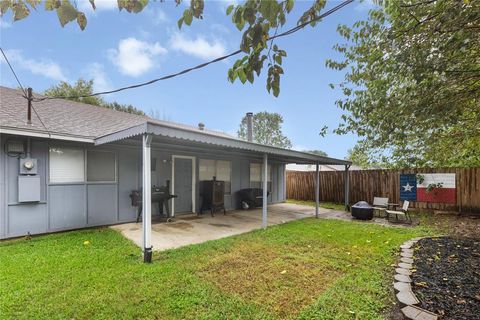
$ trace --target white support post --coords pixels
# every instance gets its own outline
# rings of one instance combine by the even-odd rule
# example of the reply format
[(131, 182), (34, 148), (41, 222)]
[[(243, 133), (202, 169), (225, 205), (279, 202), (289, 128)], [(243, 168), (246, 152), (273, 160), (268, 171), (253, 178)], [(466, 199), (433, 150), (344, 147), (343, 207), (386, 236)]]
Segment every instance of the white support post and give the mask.
[(345, 211), (348, 211), (349, 207), (349, 171), (350, 165), (345, 165), (345, 175), (344, 179), (345, 183), (344, 197), (345, 201)]
[(151, 231), (151, 146), (152, 136), (148, 134), (144, 134), (142, 138), (142, 157), (143, 161), (142, 166), (143, 182), (142, 195), (143, 193), (142, 203), (143, 207), (142, 214), (142, 247), (144, 259), (144, 262), (149, 263), (152, 261)]
[(268, 155), (265, 153), (263, 157), (263, 196), (262, 217), (262, 228), (265, 229), (267, 228), (267, 218), (268, 190)]
[(315, 209), (315, 216), (318, 220), (319, 214), (319, 200), (320, 182), (320, 176), (319, 169), (319, 165), (317, 162), (316, 167), (316, 173), (315, 192), (315, 200), (316, 204)]

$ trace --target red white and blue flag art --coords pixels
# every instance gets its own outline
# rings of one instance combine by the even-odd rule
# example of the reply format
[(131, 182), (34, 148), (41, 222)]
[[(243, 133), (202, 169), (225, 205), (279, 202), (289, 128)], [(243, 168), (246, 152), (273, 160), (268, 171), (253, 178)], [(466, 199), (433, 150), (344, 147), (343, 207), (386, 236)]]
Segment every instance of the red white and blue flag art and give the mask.
[(416, 201), (421, 202), (446, 203), (456, 204), (456, 186), (455, 173), (423, 173), (421, 174), (400, 174), (400, 200)]

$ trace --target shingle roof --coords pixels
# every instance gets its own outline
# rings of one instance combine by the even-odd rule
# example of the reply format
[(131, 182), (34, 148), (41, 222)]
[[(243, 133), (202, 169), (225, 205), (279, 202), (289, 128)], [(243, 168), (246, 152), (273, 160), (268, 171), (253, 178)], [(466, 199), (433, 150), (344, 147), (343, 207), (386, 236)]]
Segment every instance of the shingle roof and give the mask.
[[(0, 86), (0, 132), (15, 131), (14, 134), (21, 134), (17, 131), (22, 131), (31, 136), (31, 132), (48, 134), (55, 139), (64, 139), (68, 140), (83, 139), (96, 144), (108, 143), (133, 137), (146, 133), (151, 133), (169, 138), (195, 142), (242, 150), (275, 155), (295, 162), (304, 160), (308, 163), (317, 163), (350, 165), (349, 161), (320, 156), (307, 153), (273, 147), (245, 141), (224, 133), (207, 129), (201, 130), (197, 127), (154, 119), (146, 116), (136, 115), (63, 99), (49, 99), (33, 103), (36, 113), (32, 111), (32, 124), (27, 124), (27, 101), (20, 90), (8, 88)], [(35, 98), (44, 98), (39, 94), (34, 94)], [(41, 124), (42, 120), (46, 127)]]
[[(34, 108), (47, 128), (49, 133), (94, 139), (144, 123), (151, 122), (180, 129), (189, 130), (200, 131), (197, 127), (180, 124), (172, 122), (153, 119), (147, 116), (136, 115), (82, 103), (61, 99), (51, 99), (33, 103)], [(27, 124), (27, 101), (22, 95), (22, 90), (0, 87), (0, 127), (9, 128), (30, 130), (47, 133), (36, 114), (32, 110), (32, 124)], [(204, 133), (225, 137), (232, 137), (224, 133), (205, 129)], [(39, 94), (33, 94), (37, 98), (44, 98)]]

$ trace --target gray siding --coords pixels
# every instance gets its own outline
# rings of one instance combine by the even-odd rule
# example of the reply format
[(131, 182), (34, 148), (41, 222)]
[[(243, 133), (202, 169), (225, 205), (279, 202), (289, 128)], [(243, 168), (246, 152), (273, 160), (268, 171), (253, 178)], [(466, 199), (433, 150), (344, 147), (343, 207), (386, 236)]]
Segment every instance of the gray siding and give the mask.
[[(99, 147), (78, 143), (32, 139), (32, 158), (38, 159), (38, 173), (41, 183), (41, 201), (37, 203), (19, 203), (17, 194), (19, 165), (18, 158), (8, 157), (4, 152), (4, 146), (7, 139), (26, 141), (24, 137), (1, 135), (0, 140), (1, 144), (0, 153), (0, 238), (23, 236), (28, 232), (35, 234), (117, 223), (135, 221), (137, 212), (131, 205), (129, 195), (131, 191), (141, 187), (141, 147), (114, 145), (106, 145)], [(116, 182), (93, 182), (50, 184), (48, 177), (48, 146), (57, 146), (83, 148), (85, 150), (98, 150), (115, 152), (116, 157)], [(172, 176), (172, 155), (183, 155), (195, 157), (196, 173), (196, 210), (199, 211), (201, 204), (199, 175), (199, 159), (218, 159), (231, 161), (232, 174), (231, 179), (232, 193), (225, 198), (226, 209), (237, 209), (240, 204), (236, 195), (238, 190), (250, 187), (250, 160), (246, 158), (215, 155), (210, 156), (206, 155), (199, 156), (190, 152), (166, 152), (152, 147), (152, 156), (155, 160), (155, 167), (152, 171), (152, 185), (164, 185)], [(284, 202), (284, 165), (272, 163), (273, 187), (269, 202)], [(152, 213), (157, 214), (158, 208), (154, 205)]]
[(49, 226), (51, 230), (59, 230), (73, 228), (80, 228), (87, 225), (86, 191), (84, 184), (80, 185), (58, 185), (49, 187), (49, 206), (50, 222)]

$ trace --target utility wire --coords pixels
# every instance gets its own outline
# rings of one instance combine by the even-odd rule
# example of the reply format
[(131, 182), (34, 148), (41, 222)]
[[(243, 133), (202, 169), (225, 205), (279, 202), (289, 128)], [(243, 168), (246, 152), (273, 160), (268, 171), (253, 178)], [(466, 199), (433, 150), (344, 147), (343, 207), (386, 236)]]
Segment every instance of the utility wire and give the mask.
[(22, 90), (25, 98), (27, 97), (27, 93), (23, 86), (22, 85), (18, 77), (8, 59), (3, 49), (3, 48), (0, 47), (0, 50), (11, 71), (13, 74), (18, 84)]
[[(187, 69), (185, 69), (179, 72), (171, 74), (145, 82), (116, 89), (107, 91), (98, 92), (86, 95), (68, 96), (47, 97), (39, 98), (33, 98), (36, 102), (55, 99), (73, 99), (84, 98), (108, 94), (115, 93), (131, 89), (133, 89), (149, 85), (161, 81), (171, 79), (198, 69), (201, 69), (211, 64), (221, 61), (238, 54), (244, 51), (239, 49), (231, 53)], [(282, 33), (274, 35), (265, 41), (269, 41), (292, 34), (302, 29), (311, 23), (316, 22), (328, 16), (355, 1), (353, 0), (347, 0), (345, 1), (313, 19), (298, 25)]]
[[(0, 50), (11, 71), (24, 94), (23, 97), (27, 99), (28, 100), (32, 100), (32, 99), (28, 97), (27, 91), (24, 88), (19, 79), (7, 57), (3, 49), (0, 46)], [(40, 122), (44, 128), (47, 132), (49, 136), (51, 136), (50, 132), (44, 123), (34, 107), (32, 103), (30, 105), (37, 117)]]

